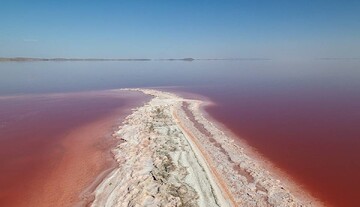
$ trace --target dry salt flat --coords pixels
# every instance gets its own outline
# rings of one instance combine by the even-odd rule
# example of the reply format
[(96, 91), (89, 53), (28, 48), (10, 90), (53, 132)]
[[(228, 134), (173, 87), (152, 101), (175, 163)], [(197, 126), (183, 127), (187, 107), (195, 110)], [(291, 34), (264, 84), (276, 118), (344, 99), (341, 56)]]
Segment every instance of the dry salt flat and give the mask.
[(139, 91), (154, 97), (142, 107), (134, 109), (132, 114), (127, 117), (122, 126), (114, 134), (117, 139), (121, 140), (112, 152), (118, 165), (100, 184), (94, 192), (94, 200), (90, 205), (111, 207), (116, 206), (131, 206), (135, 207), (146, 206), (152, 207), (159, 206), (169, 207), (202, 206), (206, 207), (219, 206), (223, 207), (234, 206), (322, 206), (319, 202), (309, 196), (305, 196), (298, 193), (294, 194), (287, 185), (278, 179), (262, 166), (261, 162), (247, 154), (243, 148), (247, 146), (241, 146), (209, 120), (202, 114), (201, 107), (203, 101), (182, 98), (172, 93), (149, 89), (121, 89)]

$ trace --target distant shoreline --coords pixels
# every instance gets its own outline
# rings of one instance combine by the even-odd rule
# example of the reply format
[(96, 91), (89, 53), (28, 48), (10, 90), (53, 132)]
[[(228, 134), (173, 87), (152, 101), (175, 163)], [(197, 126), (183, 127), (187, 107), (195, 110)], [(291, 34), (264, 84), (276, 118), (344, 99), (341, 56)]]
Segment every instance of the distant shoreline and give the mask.
[(264, 58), (176, 58), (160, 59), (138, 58), (42, 58), (20, 57), (12, 57), (8, 58), (4, 57), (0, 57), (0, 62), (43, 62), (47, 61), (52, 62), (75, 61), (189, 61), (187, 62), (196, 61), (261, 61), (270, 60), (272, 59)]

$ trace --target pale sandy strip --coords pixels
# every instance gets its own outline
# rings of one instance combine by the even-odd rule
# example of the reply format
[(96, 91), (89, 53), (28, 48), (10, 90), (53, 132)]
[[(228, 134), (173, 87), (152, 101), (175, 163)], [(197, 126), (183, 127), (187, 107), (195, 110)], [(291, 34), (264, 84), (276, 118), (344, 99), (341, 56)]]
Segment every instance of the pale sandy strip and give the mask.
[(228, 200), (224, 202), (227, 203), (232, 206), (238, 206), (238, 205), (233, 196), (229, 190), (225, 182), (221, 177), (215, 168), (209, 157), (205, 151), (192, 133), (184, 127), (182, 123), (178, 117), (176, 112), (177, 111), (173, 110), (173, 116), (175, 121), (186, 137), (191, 145), (192, 149), (199, 159), (203, 161), (204, 169), (206, 169), (208, 175), (212, 182), (212, 186), (217, 186), (217, 191), (224, 196), (224, 198), (228, 199)]

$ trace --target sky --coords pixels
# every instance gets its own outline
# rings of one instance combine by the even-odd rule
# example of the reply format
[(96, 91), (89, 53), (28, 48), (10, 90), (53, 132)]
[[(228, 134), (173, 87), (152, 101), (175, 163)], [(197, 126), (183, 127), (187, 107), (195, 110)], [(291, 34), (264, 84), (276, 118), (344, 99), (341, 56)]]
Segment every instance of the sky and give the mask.
[(131, 0), (125, 1), (119, 0), (85, 1), (67, 0), (55, 1), (49, 0), (35, 1), (0, 0), (0, 57), (30, 57), (105, 58), (181, 58), (185, 57), (204, 58), (269, 58), (273, 59), (298, 58), (360, 58), (360, 1), (302, 0), (295, 1), (285, 0), (270, 1), (242, 0), (233, 1), (229, 0), (178, 0)]

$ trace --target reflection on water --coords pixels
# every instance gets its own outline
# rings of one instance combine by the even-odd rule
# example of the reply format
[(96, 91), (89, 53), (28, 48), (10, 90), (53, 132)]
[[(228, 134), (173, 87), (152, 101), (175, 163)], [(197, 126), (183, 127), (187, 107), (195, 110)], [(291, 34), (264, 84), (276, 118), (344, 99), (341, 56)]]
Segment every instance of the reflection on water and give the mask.
[(209, 97), (219, 105), (208, 109), (208, 111), (271, 160), (310, 189), (315, 195), (338, 206), (352, 206), (359, 201), (357, 188), (360, 184), (360, 163), (357, 156), (360, 149), (360, 93), (360, 61), (314, 61), (306, 63), (288, 63), (272, 61), (206, 61), (184, 62), (72, 62), (0, 63), (0, 94), (9, 94), (78, 91), (128, 87), (173, 86), (181, 87), (185, 91), (195, 92)]

